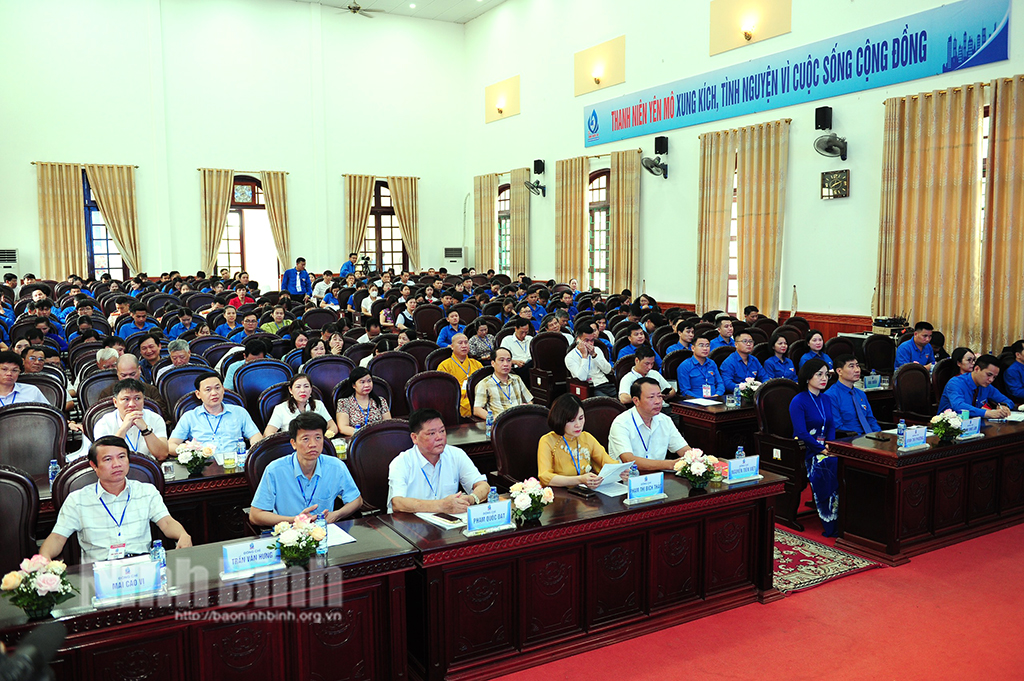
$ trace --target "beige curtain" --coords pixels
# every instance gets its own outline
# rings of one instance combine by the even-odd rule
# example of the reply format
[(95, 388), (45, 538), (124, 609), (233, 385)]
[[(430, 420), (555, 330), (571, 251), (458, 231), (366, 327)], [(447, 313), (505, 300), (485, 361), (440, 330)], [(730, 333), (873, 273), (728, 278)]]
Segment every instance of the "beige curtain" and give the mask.
[(84, 210), (84, 194), (81, 165), (39, 162), (37, 166), (37, 183), (40, 235), (40, 278), (60, 281), (72, 273), (85, 277), (88, 273)]
[(494, 173), (474, 176), (474, 261), (478, 272), (484, 272), (488, 269), (497, 268), (495, 246), (497, 225), (496, 220), (496, 209), (498, 178)]
[(589, 285), (588, 268), (588, 230), (589, 224), (587, 204), (587, 193), (589, 182), (589, 159), (585, 157), (576, 157), (556, 162), (556, 281), (567, 282), (572, 278), (577, 278), (582, 289)]
[(201, 169), (202, 228), (201, 233), (201, 268), (209, 273), (215, 272), (218, 252), (226, 225), (227, 214), (229, 210), (232, 196), (234, 174), (233, 170), (221, 169)]
[(758, 306), (762, 314), (773, 318), (778, 316), (785, 200), (787, 181), (790, 119), (783, 119), (739, 129), (737, 164), (737, 266), (738, 300), (740, 308), (752, 304)]
[(403, 243), (409, 258), (410, 268), (415, 271), (420, 263), (420, 258), (418, 238), (418, 177), (398, 177), (388, 176), (388, 183)]
[(369, 175), (344, 175), (345, 187), (345, 196), (346, 256), (352, 252), (361, 253), (363, 249), (364, 237), (372, 204), (375, 181), (375, 176)]
[(991, 84), (990, 126), (985, 207), (985, 238), (983, 247), (982, 350), (998, 352), (1004, 346), (1024, 336), (1024, 306), (1021, 301), (1021, 286), (1024, 281), (1024, 156), (1024, 75), (1017, 75), (1012, 78), (995, 80)]
[(637, 296), (641, 291), (639, 272), (640, 165), (640, 151), (636, 149), (612, 152), (611, 157), (609, 204), (610, 236), (609, 243), (609, 292), (618, 292), (627, 287)]
[(981, 339), (980, 216), (979, 157), (980, 127), (984, 104), (982, 84), (978, 83), (947, 90), (887, 100), (883, 148), (883, 162), (877, 290), (877, 303), (883, 315), (909, 311), (912, 321), (926, 320), (945, 333), (948, 348), (963, 345), (978, 349)]
[(530, 180), (530, 168), (517, 168), (510, 171), (510, 261), (511, 275), (514, 281), (518, 272), (530, 274), (529, 258), (530, 208), (531, 194), (524, 184)]
[(293, 266), (290, 251), (290, 236), (288, 216), (287, 185), (287, 173), (282, 171), (262, 171), (261, 176), (266, 210), (272, 235), (282, 271)]
[(698, 247), (696, 297), (696, 310), (701, 313), (715, 309), (726, 309), (728, 298), (728, 279), (730, 228), (735, 177), (738, 136), (736, 129), (700, 134), (699, 212), (698, 217)]
[(135, 168), (130, 165), (103, 165), (87, 164), (85, 168), (96, 202), (105, 220), (107, 229), (116, 242), (123, 259), (132, 274), (141, 272), (141, 252), (135, 192)]

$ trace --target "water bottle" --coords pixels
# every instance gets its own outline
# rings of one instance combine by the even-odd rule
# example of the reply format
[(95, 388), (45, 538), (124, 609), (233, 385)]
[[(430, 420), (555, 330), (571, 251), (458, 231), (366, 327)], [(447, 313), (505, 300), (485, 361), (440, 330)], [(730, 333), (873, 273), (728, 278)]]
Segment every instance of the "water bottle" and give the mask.
[(244, 471), (247, 454), (245, 440), (240, 438), (236, 444), (236, 467), (238, 471)]
[(159, 589), (166, 589), (167, 583), (166, 552), (162, 544), (162, 540), (153, 540), (150, 553), (151, 559), (159, 564), (159, 578), (160, 582)]
[(49, 484), (52, 486), (56, 477), (60, 470), (60, 468), (56, 459), (51, 459), (49, 465), (48, 472)]
[[(324, 538), (318, 543), (316, 551), (317, 555), (327, 555), (328, 551), (327, 537), (325, 533)], [(323, 528), (326, 534), (327, 529), (326, 516), (326, 511), (316, 515), (315, 526)]]
[(629, 477), (638, 477), (640, 474), (637, 466), (634, 462), (629, 469)]
[(897, 429), (897, 447), (904, 447), (906, 440), (906, 424), (905, 419), (900, 419)]
[(499, 495), (496, 487), (492, 486), (488, 494), (487, 499), (487, 503), (490, 504), (495, 503), (499, 501)]
[(740, 459), (745, 458), (745, 453), (744, 448), (743, 446), (739, 446), (736, 451), (734, 459)]
[(734, 388), (733, 395), (734, 401), (736, 406), (742, 405), (742, 394), (738, 383)]
[(488, 409), (487, 413), (486, 426), (486, 436), (489, 438), (491, 435), (494, 419), (492, 410)]

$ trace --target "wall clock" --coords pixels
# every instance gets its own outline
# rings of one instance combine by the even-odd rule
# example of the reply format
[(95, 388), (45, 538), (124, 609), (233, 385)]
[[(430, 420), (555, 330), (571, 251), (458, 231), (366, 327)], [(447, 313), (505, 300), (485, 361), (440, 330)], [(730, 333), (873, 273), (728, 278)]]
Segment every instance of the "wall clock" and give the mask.
[(827, 171), (821, 173), (821, 199), (845, 198), (849, 196), (849, 189), (850, 169)]

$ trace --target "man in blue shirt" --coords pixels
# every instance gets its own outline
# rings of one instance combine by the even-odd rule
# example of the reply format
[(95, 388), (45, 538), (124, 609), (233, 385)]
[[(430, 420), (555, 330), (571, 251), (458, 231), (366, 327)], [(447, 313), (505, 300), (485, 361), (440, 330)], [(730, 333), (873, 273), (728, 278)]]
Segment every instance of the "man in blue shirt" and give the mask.
[(437, 342), (438, 346), (442, 348), (450, 346), (453, 337), (457, 334), (465, 332), (465, 325), (460, 324), (460, 317), (457, 311), (453, 310), (447, 313), (448, 326), (443, 327), (438, 335)]
[(243, 407), (223, 403), (224, 387), (218, 374), (211, 371), (196, 377), (194, 384), (196, 396), (202, 401), (201, 405), (185, 413), (174, 428), (168, 441), (169, 452), (176, 452), (177, 446), (186, 441), (194, 440), (205, 445), (211, 445), (219, 452), (234, 450), (239, 439), (248, 439), (251, 446), (259, 442), (263, 437), (249, 415)]
[(1024, 340), (1017, 340), (1011, 345), (1011, 349), (1015, 356), (1015, 362), (1007, 368), (1004, 378), (1007, 390), (1012, 398), (1017, 402), (1024, 402)]
[(546, 314), (546, 311), (543, 305), (539, 303), (539, 293), (536, 289), (528, 292), (525, 298), (525, 301), (530, 307), (535, 324), (535, 328), (539, 331), (540, 322)]
[(693, 347), (694, 355), (681, 363), (677, 371), (677, 385), (680, 396), (684, 398), (721, 396), (725, 391), (725, 387), (717, 365), (709, 359), (710, 351), (710, 342), (704, 338), (699, 338), (694, 341)]
[(726, 392), (732, 392), (736, 386), (749, 378), (758, 380), (763, 372), (762, 366), (759, 360), (751, 355), (753, 348), (753, 339), (749, 332), (742, 330), (735, 340), (736, 351), (729, 356), (722, 364), (720, 370)]
[(339, 274), (340, 281), (344, 281), (347, 275), (351, 274), (355, 275), (357, 258), (358, 258), (358, 253), (349, 253), (349, 259), (341, 267)]
[(959, 413), (965, 409), (971, 417), (982, 417), (991, 419), (1008, 417), (1013, 402), (991, 385), (1000, 372), (997, 358), (989, 354), (984, 354), (976, 358), (974, 369), (971, 373), (958, 375), (948, 381), (942, 395), (938, 408), (939, 414), (948, 409)]
[(735, 347), (736, 344), (733, 338), (733, 327), (731, 319), (727, 317), (722, 317), (717, 320), (717, 327), (719, 335), (710, 342), (710, 349), (714, 350), (720, 347), (726, 346)]
[(283, 273), (281, 281), (281, 290), (286, 291), (293, 295), (304, 296), (304, 300), (312, 296), (312, 283), (309, 273), (306, 269), (306, 259), (301, 257), (296, 260), (295, 267), (287, 270)]
[[(622, 348), (615, 359), (617, 361), (623, 358), (634, 354), (637, 348), (646, 343), (647, 337), (643, 329), (639, 324), (634, 322), (627, 327), (629, 330), (629, 344)], [(655, 365), (660, 371), (661, 365), (661, 357), (654, 350)]]
[(678, 342), (670, 346), (666, 350), (666, 355), (678, 350), (687, 350), (692, 352), (692, 346), (695, 335), (694, 324), (692, 320), (681, 320), (676, 323), (675, 329), (678, 336)]
[(173, 340), (178, 338), (183, 334), (195, 328), (197, 324), (193, 319), (193, 314), (191, 309), (187, 307), (181, 307), (178, 312), (178, 322), (169, 329), (168, 333), (168, 337)]
[[(258, 526), (272, 526), (280, 522), (293, 522), (296, 515), (327, 513), (326, 520), (329, 525), (357, 512), (362, 504), (360, 492), (345, 464), (334, 456), (322, 456), (327, 422), (322, 416), (313, 412), (302, 412), (292, 420), (288, 428), (290, 443), (295, 451), (293, 455), (280, 458), (270, 463), (264, 471), (253, 499), (249, 516), (251, 522)], [(340, 497), (345, 505), (334, 511), (335, 500)]]
[(853, 386), (861, 375), (859, 363), (853, 355), (845, 354), (837, 357), (834, 364), (838, 374), (838, 382), (826, 391), (831, 403), (833, 419), (836, 429), (861, 434), (879, 432), (881, 428), (875, 418), (865, 392)]
[(148, 310), (145, 304), (136, 301), (130, 308), (132, 321), (120, 327), (116, 334), (127, 340), (127, 339), (137, 334), (160, 330), (159, 326), (150, 320), (148, 320)]
[(930, 343), (933, 329), (931, 324), (925, 321), (920, 321), (915, 325), (914, 336), (898, 346), (895, 359), (895, 368), (899, 369), (903, 364), (914, 363), (921, 364), (930, 370), (935, 362), (934, 353)]

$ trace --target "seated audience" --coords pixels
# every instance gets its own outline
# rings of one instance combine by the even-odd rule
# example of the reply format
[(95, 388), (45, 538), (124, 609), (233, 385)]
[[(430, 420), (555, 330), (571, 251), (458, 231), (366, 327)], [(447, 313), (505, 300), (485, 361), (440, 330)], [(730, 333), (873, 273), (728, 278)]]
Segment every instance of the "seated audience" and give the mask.
[(800, 392), (791, 400), (790, 413), (794, 434), (805, 446), (805, 464), (817, 511), (823, 525), (823, 535), (834, 536), (837, 530), (838, 498), (837, 461), (828, 449), (826, 442), (836, 439), (836, 429), (830, 397), (823, 393), (828, 383), (829, 367), (820, 358), (810, 358), (800, 366), (799, 377)]
[(154, 382), (159, 382), (160, 377), (169, 369), (186, 366), (192, 364), (191, 351), (188, 342), (179, 338), (168, 343), (168, 353), (171, 364), (158, 370)]
[(716, 363), (709, 359), (710, 351), (710, 341), (704, 338), (696, 338), (693, 345), (693, 356), (683, 361), (677, 369), (677, 388), (679, 395), (685, 398), (704, 398), (723, 395), (725, 391), (724, 383)]
[(751, 354), (753, 350), (754, 343), (752, 335), (745, 329), (734, 336), (736, 351), (724, 360), (720, 368), (720, 373), (722, 377), (726, 394), (732, 391), (746, 379), (763, 380), (763, 368), (759, 360)]
[[(162, 413), (167, 417), (171, 413), (158, 389), (142, 380), (141, 366), (137, 358), (128, 352), (118, 358), (115, 367), (118, 380), (133, 379), (140, 381), (143, 386), (143, 396), (158, 405)], [(98, 398), (103, 399), (114, 395), (114, 384), (100, 391)]]
[(159, 332), (153, 332), (146, 335), (139, 344), (139, 354), (141, 358), (138, 362), (140, 368), (142, 380), (149, 383), (154, 384), (156, 378), (154, 374), (155, 365), (161, 360), (162, 342), (162, 338)]
[(549, 411), (548, 422), (551, 431), (538, 441), (538, 478), (543, 486), (569, 487), (579, 485), (595, 490), (603, 481), (599, 474), (604, 465), (615, 462), (600, 443), (590, 434), (584, 431), (585, 415), (582, 403), (577, 396), (567, 393), (556, 398)]
[(744, 321), (749, 325), (753, 325), (757, 320), (759, 316), (759, 310), (755, 305), (749, 305), (744, 308)]
[[(532, 338), (529, 334), (531, 324), (529, 319), (521, 317), (515, 317), (512, 322), (514, 329), (514, 333), (504, 337), (499, 346), (509, 349), (512, 354), (514, 369), (528, 369), (532, 366), (532, 357), (530, 349)], [(518, 374), (522, 377), (522, 373)]]
[(252, 297), (248, 295), (248, 290), (246, 284), (240, 283), (235, 287), (236, 295), (228, 301), (228, 305), (237, 309), (238, 308), (245, 304), (255, 303), (255, 301)]
[(186, 441), (193, 440), (214, 446), (217, 451), (234, 451), (238, 440), (246, 438), (251, 446), (264, 439), (244, 407), (223, 403), (224, 387), (219, 375), (211, 372), (197, 376), (194, 382), (196, 396), (201, 400), (202, 404), (184, 413), (173, 430), (168, 442), (169, 452), (177, 452), (177, 446)]
[(939, 414), (949, 408), (958, 413), (966, 410), (970, 417), (981, 417), (991, 419), (1002, 419), (1007, 417), (1014, 405), (1013, 400), (999, 392), (992, 384), (998, 375), (1000, 370), (997, 358), (992, 355), (984, 354), (977, 357), (972, 373), (958, 375), (948, 381), (943, 391), (938, 407)]
[(1011, 346), (1011, 350), (1014, 354), (1015, 360), (1007, 369), (1004, 378), (1007, 391), (1010, 397), (1017, 402), (1024, 402), (1024, 340), (1017, 340)]
[(671, 385), (654, 367), (654, 351), (648, 346), (640, 346), (634, 353), (634, 366), (620, 381), (618, 389), (618, 400), (624, 404), (631, 405), (632, 401), (630, 390), (633, 383), (640, 378), (647, 377), (657, 382), (665, 399), (672, 399), (676, 394), (676, 390)]
[(482, 362), (486, 360), (489, 361), (494, 349), (493, 345), (494, 337), (486, 323), (481, 322), (476, 325), (475, 332), (469, 338), (469, 352), (470, 356)]
[(446, 316), (448, 324), (440, 330), (437, 339), (437, 343), (439, 347), (450, 347), (453, 337), (458, 334), (464, 333), (466, 327), (460, 323), (460, 317), (457, 311), (451, 309)]
[(635, 380), (629, 389), (633, 407), (619, 415), (613, 420), (609, 433), (609, 456), (624, 463), (634, 463), (641, 473), (673, 470), (674, 461), (667, 459), (667, 452), (679, 455), (690, 449), (670, 417), (662, 412), (664, 402), (660, 386), (657, 381), (645, 376)]
[(148, 309), (144, 303), (137, 302), (132, 304), (130, 309), (131, 317), (131, 322), (124, 324), (121, 328), (117, 330), (117, 335), (127, 340), (129, 337), (142, 333), (148, 333), (152, 331), (160, 331), (159, 325), (148, 319)]
[(197, 326), (197, 322), (193, 318), (193, 314), (191, 309), (187, 307), (181, 307), (178, 311), (178, 322), (171, 327), (168, 331), (168, 337), (173, 340), (178, 338), (183, 334), (193, 329)]
[(215, 333), (225, 338), (229, 338), (234, 332), (238, 331), (241, 327), (237, 320), (237, 307), (229, 306), (223, 309), (223, 323), (216, 327)]
[[(647, 336), (640, 324), (633, 322), (628, 327), (629, 339), (629, 343), (621, 349), (616, 358), (616, 361), (635, 353), (636, 349), (646, 344), (647, 340)], [(661, 364), (661, 359), (655, 350), (654, 354), (655, 360), (655, 366), (660, 370)]]
[(870, 404), (864, 391), (854, 386), (861, 376), (860, 364), (853, 355), (845, 354), (836, 358), (838, 381), (824, 393), (830, 398), (834, 425), (836, 429), (860, 434), (879, 432), (881, 429), (873, 414)]
[(112, 435), (125, 440), (129, 447), (129, 451), (153, 455), (159, 462), (168, 458), (167, 430), (163, 418), (155, 412), (145, 408), (145, 385), (134, 378), (120, 380), (114, 385), (112, 391), (115, 410), (106, 414), (95, 424), (93, 433), (95, 438)]
[(489, 410), (495, 418), (504, 411), (512, 407), (532, 403), (533, 396), (519, 376), (511, 373), (512, 365), (511, 353), (505, 348), (499, 348), (491, 362), (494, 371), (492, 375), (478, 382), (475, 389), (473, 414), (482, 420), (486, 420)]
[(224, 376), (224, 387), (230, 390), (235, 390), (234, 377), (240, 367), (246, 364), (266, 359), (266, 356), (270, 351), (269, 343), (261, 338), (248, 339), (243, 343), (244, 351), (244, 360), (241, 362), (233, 362), (228, 368)]
[(229, 339), (235, 342), (244, 342), (245, 339), (259, 332), (258, 325), (259, 316), (255, 310), (247, 312), (243, 315), (241, 329), (237, 328), (232, 331)]
[(21, 403), (40, 403), (49, 404), (49, 402), (35, 385), (18, 383), (17, 380), (24, 369), (24, 364), (22, 358), (11, 350), (6, 351), (0, 351), (0, 407)]
[(264, 332), (278, 335), (282, 328), (291, 325), (291, 320), (286, 320), (286, 306), (279, 304), (273, 307), (271, 320), (260, 327), (260, 330)]
[(915, 324), (913, 337), (897, 346), (895, 361), (895, 369), (899, 369), (903, 364), (916, 363), (931, 369), (935, 362), (935, 357), (931, 342), (933, 326), (925, 321), (920, 321)]
[(386, 338), (378, 338), (374, 343), (374, 348), (373, 353), (365, 356), (359, 362), (359, 366), (364, 367), (368, 367), (373, 358), (383, 353), (395, 350), (397, 346), (396, 342)]
[(264, 432), (264, 436), (268, 437), (280, 431), (288, 430), (289, 424), (301, 414), (308, 412), (319, 414), (324, 420), (326, 425), (324, 434), (329, 440), (339, 431), (334, 421), (322, 400), (317, 400), (313, 395), (313, 389), (308, 377), (304, 374), (298, 373), (288, 380), (288, 398), (275, 406)]
[(371, 343), (376, 341), (381, 334), (381, 326), (378, 320), (371, 318), (366, 321), (365, 330), (366, 328), (366, 332), (356, 340), (359, 343)]
[(824, 340), (822, 332), (812, 329), (806, 335), (805, 339), (810, 349), (799, 359), (798, 368), (811, 359), (818, 359), (825, 363), (829, 370), (834, 370), (833, 362), (830, 356), (823, 352)]
[(365, 367), (357, 367), (342, 384), (339, 399), (336, 406), (336, 422), (339, 434), (351, 437), (360, 428), (382, 422), (391, 418), (389, 406), (383, 399), (373, 395), (373, 378)]
[(452, 356), (445, 360), (438, 366), (438, 370), (451, 374), (459, 380), (462, 394), (460, 406), (460, 415), (466, 418), (472, 416), (467, 392), (468, 380), (471, 375), (482, 367), (480, 362), (468, 356), (468, 339), (465, 334), (459, 333), (452, 337)]
[(731, 318), (724, 316), (716, 319), (716, 325), (719, 335), (710, 341), (710, 348), (712, 351), (723, 346), (735, 347), (736, 343), (733, 337), (734, 331)]
[(786, 378), (795, 382), (797, 378), (796, 370), (793, 361), (787, 357), (788, 345), (787, 339), (784, 335), (773, 333), (770, 342), (774, 354), (766, 360), (763, 366), (763, 372), (764, 380), (769, 380), (773, 378)]
[(686, 320), (679, 320), (676, 324), (675, 329), (678, 336), (678, 342), (673, 344), (666, 349), (666, 355), (672, 352), (680, 350), (685, 350), (692, 351), (692, 345), (695, 335), (695, 326), (691, 318)]
[(956, 347), (951, 355), (952, 360), (957, 364), (959, 374), (967, 374), (972, 372), (975, 364), (976, 356), (970, 348), (962, 347)]
[(603, 352), (597, 349), (595, 345), (597, 336), (596, 328), (593, 323), (585, 325), (581, 324), (577, 326), (575, 347), (565, 355), (566, 368), (573, 377), (580, 381), (589, 381), (597, 393), (604, 396), (611, 397), (615, 396), (615, 389), (608, 377), (613, 371)]

